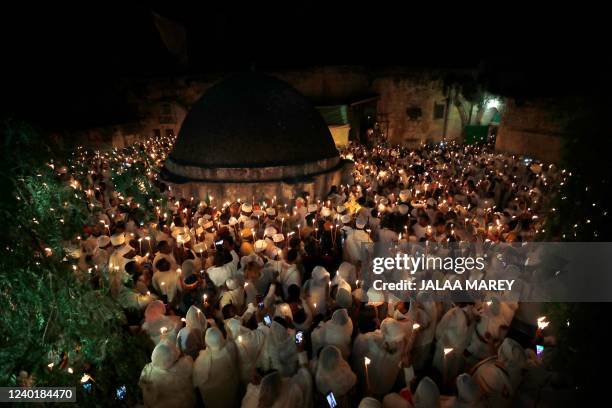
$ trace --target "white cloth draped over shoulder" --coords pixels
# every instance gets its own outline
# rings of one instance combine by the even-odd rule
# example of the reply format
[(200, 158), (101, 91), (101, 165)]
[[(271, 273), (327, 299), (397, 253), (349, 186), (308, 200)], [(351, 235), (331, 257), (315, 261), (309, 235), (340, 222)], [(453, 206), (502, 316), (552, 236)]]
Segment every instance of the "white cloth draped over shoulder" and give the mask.
[(200, 352), (194, 364), (193, 379), (193, 386), (198, 388), (202, 398), (206, 407), (218, 408), (231, 407), (235, 405), (239, 396), (238, 391), (239, 382), (238, 371), (236, 364), (236, 359), (233, 353), (233, 348), (228, 347), (219, 329), (215, 327), (207, 329), (205, 338), (206, 348)]
[(190, 408), (194, 406), (196, 400), (192, 383), (193, 359), (187, 355), (179, 358), (180, 352), (174, 344), (163, 341), (156, 346), (151, 357), (152, 361), (143, 368), (139, 381), (139, 385), (143, 393), (144, 402), (146, 407), (157, 408), (173, 407), (180, 408)]

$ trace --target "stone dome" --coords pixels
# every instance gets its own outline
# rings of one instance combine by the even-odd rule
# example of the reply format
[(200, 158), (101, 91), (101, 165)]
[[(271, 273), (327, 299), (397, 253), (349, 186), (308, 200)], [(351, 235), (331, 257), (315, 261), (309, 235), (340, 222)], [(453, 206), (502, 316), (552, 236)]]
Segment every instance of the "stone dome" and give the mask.
[(232, 76), (213, 85), (193, 106), (184, 120), (174, 147), (169, 156), (167, 169), (174, 174), (178, 166), (195, 167), (206, 169), (231, 168), (255, 168), (298, 165), (332, 159), (336, 165), (339, 157), (329, 129), (320, 114), (304, 96), (285, 82), (260, 73), (245, 73)]

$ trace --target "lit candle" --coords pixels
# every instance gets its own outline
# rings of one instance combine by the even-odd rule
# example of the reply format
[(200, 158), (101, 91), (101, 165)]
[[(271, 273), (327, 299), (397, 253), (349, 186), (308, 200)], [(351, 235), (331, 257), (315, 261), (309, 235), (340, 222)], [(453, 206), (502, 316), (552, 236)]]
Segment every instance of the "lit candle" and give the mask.
[(364, 357), (364, 362), (366, 378), (367, 392), (368, 394), (370, 390), (369, 374), (368, 371), (368, 366), (370, 365), (371, 361), (368, 357)]

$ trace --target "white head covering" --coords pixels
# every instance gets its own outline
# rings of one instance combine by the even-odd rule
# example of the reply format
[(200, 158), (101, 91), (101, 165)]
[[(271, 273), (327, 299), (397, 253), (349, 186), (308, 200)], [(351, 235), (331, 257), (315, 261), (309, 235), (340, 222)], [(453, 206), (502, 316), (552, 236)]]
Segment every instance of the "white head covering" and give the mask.
[(276, 228), (272, 226), (269, 226), (264, 229), (264, 237), (271, 237), (278, 233), (277, 232)]
[(185, 317), (186, 323), (186, 327), (194, 328), (198, 328), (204, 332), (207, 328), (208, 323), (205, 314), (196, 306), (192, 305), (188, 310)]
[(229, 290), (234, 290), (238, 288), (239, 286), (238, 282), (234, 279), (232, 278), (228, 278), (225, 283), (226, 285)]
[(254, 249), (256, 253), (259, 253), (265, 251), (268, 245), (266, 241), (264, 240), (257, 240), (255, 243)]
[(114, 246), (118, 246), (124, 244), (125, 242), (125, 234), (123, 233), (118, 233), (120, 234), (115, 234), (110, 237), (111, 244)]
[(399, 322), (392, 318), (388, 317), (389, 318), (384, 319), (380, 327), (383, 337), (385, 341), (394, 343), (403, 340), (405, 336), (405, 332), (402, 326)]
[(356, 383), (356, 376), (352, 371), (348, 363), (343, 358), (339, 349), (331, 344), (323, 348), (319, 356), (317, 367), (315, 374), (315, 382), (318, 390), (321, 394), (325, 395), (331, 391), (337, 397), (341, 397), (347, 394), (353, 388)]
[(458, 393), (457, 403), (456, 401), (455, 407), (463, 405), (468, 406), (473, 406), (473, 404), (477, 404), (480, 399), (482, 398), (481, 391), (478, 385), (469, 374), (463, 373), (457, 377), (456, 382)]
[(348, 283), (353, 284), (356, 278), (356, 269), (354, 265), (348, 262), (342, 262), (338, 268), (337, 275), (338, 275)]
[(358, 408), (382, 408), (382, 406), (380, 402), (374, 398), (372, 397), (364, 397), (359, 404)]
[(174, 364), (180, 355), (180, 352), (174, 344), (168, 342), (162, 341), (153, 350), (151, 358), (153, 366), (163, 370), (167, 370), (171, 368)]
[(312, 271), (312, 275), (311, 275), (313, 279), (319, 281), (327, 279), (331, 278), (330, 277), (330, 275), (328, 271), (322, 266), (315, 266)]
[(331, 215), (331, 210), (327, 207), (323, 207), (320, 213), (322, 217), (327, 217)]
[(424, 377), (419, 383), (415, 392), (413, 400), (414, 400), (414, 408), (435, 408), (439, 407), (440, 394), (437, 386), (433, 380), (428, 377)]
[(221, 332), (217, 327), (211, 327), (206, 331), (205, 340), (206, 347), (213, 351), (221, 349), (225, 345), (225, 341)]
[(196, 358), (199, 351), (203, 349), (204, 344), (203, 340), (203, 336), (208, 324), (204, 313), (198, 308), (192, 305), (187, 312), (185, 320), (186, 326), (179, 331), (176, 342), (178, 347), (183, 353), (192, 357), (192, 358)]
[(337, 292), (336, 295), (336, 303), (339, 307), (344, 308), (350, 308), (352, 305), (352, 297), (351, 292), (346, 289), (342, 287), (340, 287)]
[(264, 265), (263, 261), (258, 255), (254, 254), (250, 254), (250, 255), (243, 256), (240, 261), (241, 267), (244, 268), (246, 267), (248, 263), (254, 262), (262, 266)]

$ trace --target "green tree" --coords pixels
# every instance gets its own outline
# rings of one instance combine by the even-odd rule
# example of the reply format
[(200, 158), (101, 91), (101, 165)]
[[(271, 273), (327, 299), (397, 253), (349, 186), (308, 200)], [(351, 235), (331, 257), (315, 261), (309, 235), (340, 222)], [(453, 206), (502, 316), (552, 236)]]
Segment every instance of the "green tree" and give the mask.
[[(92, 287), (88, 276), (77, 271), (69, 252), (70, 247), (78, 245), (78, 237), (90, 214), (83, 191), (62, 179), (56, 170), (60, 153), (48, 145), (38, 132), (26, 125), (6, 120), (2, 124), (2, 147), (0, 155), (0, 184), (2, 196), (0, 203), (0, 223), (3, 229), (0, 239), (0, 330), (0, 386), (18, 385), (24, 381), (18, 374), (25, 370), (37, 386), (77, 386), (79, 403), (84, 406), (110, 406), (115, 404), (115, 389), (124, 383), (132, 400), (138, 397), (137, 383), (140, 370), (149, 358), (146, 344), (142, 338), (131, 335), (127, 329), (125, 315), (118, 303), (111, 298), (107, 290)], [(84, 373), (89, 373), (94, 380), (91, 394), (87, 394), (79, 384)]]

